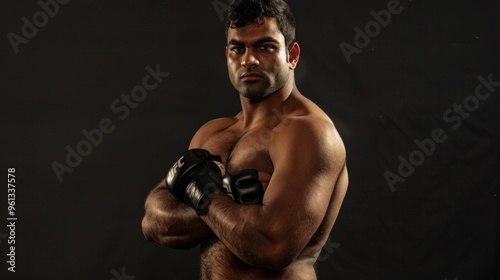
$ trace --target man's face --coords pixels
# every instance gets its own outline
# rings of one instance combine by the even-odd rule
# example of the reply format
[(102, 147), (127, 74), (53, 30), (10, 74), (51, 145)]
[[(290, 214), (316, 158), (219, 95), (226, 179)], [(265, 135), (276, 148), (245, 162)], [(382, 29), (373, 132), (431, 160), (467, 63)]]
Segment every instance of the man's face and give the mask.
[(282, 88), (290, 78), (291, 74), (291, 70), (288, 61), (287, 48), (285, 44), (285, 38), (279, 29), (275, 18), (267, 17), (263, 24), (259, 24), (251, 23), (243, 27), (235, 29), (228, 28), (226, 53), (229, 76), (231, 83), (242, 96), (253, 100), (257, 100), (273, 93)]

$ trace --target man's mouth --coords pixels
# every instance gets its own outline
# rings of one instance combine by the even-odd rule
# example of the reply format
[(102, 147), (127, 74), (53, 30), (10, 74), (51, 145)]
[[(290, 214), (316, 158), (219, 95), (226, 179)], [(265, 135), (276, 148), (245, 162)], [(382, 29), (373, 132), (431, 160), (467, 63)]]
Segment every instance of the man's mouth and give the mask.
[(241, 75), (240, 79), (244, 81), (254, 81), (262, 79), (262, 76), (256, 73), (252, 72), (248, 72)]

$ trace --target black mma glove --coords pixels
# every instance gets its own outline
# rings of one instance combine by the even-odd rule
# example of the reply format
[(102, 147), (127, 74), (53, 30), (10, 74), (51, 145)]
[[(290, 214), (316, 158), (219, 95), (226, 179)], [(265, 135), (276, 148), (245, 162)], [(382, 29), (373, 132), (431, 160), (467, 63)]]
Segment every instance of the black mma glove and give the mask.
[(264, 190), (262, 185), (258, 178), (258, 171), (253, 169), (248, 169), (246, 170), (242, 170), (231, 173), (226, 174), (223, 178), (223, 191), (229, 196), (236, 202), (244, 204), (262, 204)]
[(192, 149), (183, 153), (170, 169), (166, 177), (166, 186), (172, 195), (194, 208), (198, 214), (208, 204), (207, 195), (216, 190), (222, 188), (222, 177), (225, 173), (225, 169), (222, 165), (220, 156), (211, 155), (209, 152), (203, 149)]

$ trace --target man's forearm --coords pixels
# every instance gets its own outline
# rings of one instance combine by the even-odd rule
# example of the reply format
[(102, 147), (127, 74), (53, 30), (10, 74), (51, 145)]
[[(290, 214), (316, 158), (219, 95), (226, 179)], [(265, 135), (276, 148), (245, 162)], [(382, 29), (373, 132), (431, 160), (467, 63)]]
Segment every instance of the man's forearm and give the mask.
[(208, 237), (214, 235), (210, 229), (196, 214), (193, 209), (175, 199), (168, 191), (165, 187), (162, 187), (163, 182), (151, 192), (148, 197), (145, 204), (145, 215), (142, 222), (143, 233), (148, 240), (154, 241), (166, 246), (176, 248), (190, 248), (195, 246)]
[(292, 247), (284, 248), (283, 244), (287, 244), (284, 236), (277, 235), (273, 228), (280, 228), (278, 221), (273, 227), (270, 215), (266, 215), (262, 205), (244, 205), (238, 204), (221, 192), (217, 191), (211, 195), (212, 200), (205, 211), (200, 217), (210, 228), (217, 237), (227, 246), (230, 251), (243, 261), (253, 266), (258, 267), (272, 269), (278, 269), (282, 268), (292, 261), (300, 250), (295, 250)]

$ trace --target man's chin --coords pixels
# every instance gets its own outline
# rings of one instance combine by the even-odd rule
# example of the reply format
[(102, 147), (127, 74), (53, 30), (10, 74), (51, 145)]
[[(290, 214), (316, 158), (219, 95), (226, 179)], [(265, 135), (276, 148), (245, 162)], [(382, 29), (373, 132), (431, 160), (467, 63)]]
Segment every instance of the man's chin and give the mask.
[(252, 100), (259, 99), (261, 98), (263, 94), (261, 93), (257, 93), (245, 91), (241, 91), (239, 92), (240, 96), (244, 97), (244, 98)]
[(240, 85), (237, 89), (237, 90), (241, 96), (246, 98), (253, 99), (259, 99), (265, 97), (268, 93), (267, 94), (268, 87), (262, 85), (262, 84), (258, 83), (254, 83), (250, 84), (251, 83), (247, 83), (244, 85)]
[(263, 99), (271, 95), (273, 93), (267, 93), (263, 91), (253, 92), (255, 91), (241, 91), (239, 92), (240, 96), (241, 96), (249, 100), (250, 101), (258, 101)]

